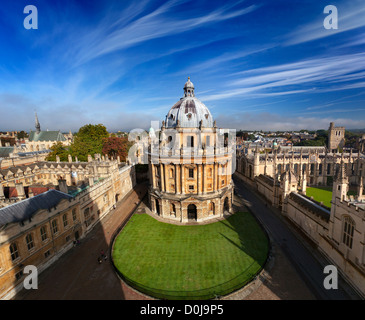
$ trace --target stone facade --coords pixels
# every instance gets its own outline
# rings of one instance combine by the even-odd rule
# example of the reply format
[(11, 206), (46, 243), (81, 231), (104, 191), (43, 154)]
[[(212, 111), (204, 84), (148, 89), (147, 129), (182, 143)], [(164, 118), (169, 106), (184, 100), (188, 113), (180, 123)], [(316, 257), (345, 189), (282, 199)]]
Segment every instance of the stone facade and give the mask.
[(294, 173), (297, 178), (299, 185), (303, 179), (306, 174), (307, 185), (332, 185), (334, 175), (342, 159), (344, 161), (348, 175), (350, 184), (357, 185), (359, 182), (359, 177), (365, 175), (365, 159), (360, 152), (354, 153), (352, 151), (345, 153), (331, 153), (326, 151), (325, 148), (318, 149), (313, 149), (306, 147), (293, 147), (282, 150), (274, 150), (270, 153), (263, 153), (257, 150), (251, 153), (245, 153), (244, 150), (237, 150), (236, 161), (236, 168), (238, 172), (242, 173), (248, 183), (253, 183), (254, 179), (260, 175), (265, 175), (276, 178), (290, 168)]
[[(74, 245), (74, 241), (81, 239), (91, 231), (95, 225), (113, 209), (118, 201), (122, 200), (135, 186), (136, 182), (135, 167), (119, 163), (117, 160), (110, 160), (98, 155), (94, 158), (89, 157), (89, 162), (71, 162), (67, 163), (49, 162), (41, 162), (19, 168), (15, 172), (11, 170), (0, 173), (0, 186), (9, 185), (17, 185), (19, 190), (24, 189), (23, 184), (42, 183), (58, 183), (54, 187), (59, 190), (50, 190), (39, 195), (26, 198), (22, 197), (15, 199), (3, 199), (3, 207), (0, 211), (0, 224), (2, 224), (0, 234), (0, 299), (10, 299), (18, 290), (22, 289), (25, 276), (23, 268), (27, 265), (35, 265), (40, 273)], [(10, 216), (13, 211), (14, 218), (8, 223), (1, 218)], [(55, 195), (63, 195), (60, 200), (54, 203)], [(44, 204), (41, 208), (37, 209), (35, 204), (40, 202)], [(37, 200), (42, 196), (42, 201)], [(34, 211), (28, 209), (34, 207)]]
[(349, 185), (349, 177), (346, 172), (346, 167), (345, 157), (341, 157), (340, 163), (335, 170), (332, 193), (331, 209), (306, 196), (306, 175), (304, 174), (301, 184), (299, 184), (293, 171), (288, 167), (285, 173), (276, 178), (261, 174), (252, 180), (245, 177), (240, 173), (236, 175), (246, 181), (264, 197), (270, 204), (279, 209), (281, 213), (298, 227), (311, 241), (321, 254), (325, 256), (329, 262), (335, 265), (344, 278), (365, 298), (365, 199), (363, 191), (363, 175), (358, 176), (357, 197), (347, 196)]

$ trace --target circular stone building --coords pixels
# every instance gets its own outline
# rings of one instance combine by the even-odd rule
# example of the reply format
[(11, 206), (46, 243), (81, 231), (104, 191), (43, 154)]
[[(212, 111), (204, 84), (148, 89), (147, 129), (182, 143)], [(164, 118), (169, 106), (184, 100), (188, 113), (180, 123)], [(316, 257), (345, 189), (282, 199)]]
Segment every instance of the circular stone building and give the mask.
[(171, 108), (162, 124), (161, 130), (152, 137), (150, 131), (148, 156), (150, 185), (149, 192), (150, 207), (153, 213), (165, 219), (173, 220), (185, 223), (193, 221), (200, 222), (224, 216), (222, 214), (231, 212), (233, 195), (232, 168), (232, 158), (235, 154), (234, 140), (225, 129), (218, 129), (209, 110), (200, 100), (195, 97), (193, 84), (189, 77), (184, 87), (184, 96)]

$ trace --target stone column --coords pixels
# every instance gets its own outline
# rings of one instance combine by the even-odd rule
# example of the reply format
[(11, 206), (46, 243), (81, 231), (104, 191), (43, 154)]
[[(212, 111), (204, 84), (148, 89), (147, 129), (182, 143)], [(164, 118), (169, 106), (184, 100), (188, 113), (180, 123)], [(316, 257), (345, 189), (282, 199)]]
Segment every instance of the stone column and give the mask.
[(0, 200), (4, 200), (5, 198), (3, 185), (1, 183), (0, 185)]
[(184, 166), (185, 165), (181, 164), (181, 193), (184, 194), (185, 192), (184, 176)]
[(200, 171), (200, 166), (201, 165), (197, 164), (197, 192), (198, 194), (202, 193), (200, 191), (201, 183), (200, 173), (201, 169)]
[(205, 168), (206, 164), (202, 164), (202, 193), (205, 194), (205, 184), (206, 186), (205, 181)]
[(213, 192), (217, 191), (216, 190), (216, 183), (218, 174), (217, 169), (217, 163), (214, 163), (213, 166)]

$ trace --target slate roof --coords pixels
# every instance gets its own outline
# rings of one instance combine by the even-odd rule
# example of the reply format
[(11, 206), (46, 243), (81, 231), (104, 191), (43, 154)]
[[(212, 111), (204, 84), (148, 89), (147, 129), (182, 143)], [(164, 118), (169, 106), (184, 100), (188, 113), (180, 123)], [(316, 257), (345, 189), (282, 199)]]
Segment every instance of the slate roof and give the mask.
[(29, 137), (29, 141), (66, 141), (66, 139), (63, 134), (59, 131), (41, 131), (38, 133), (34, 131), (31, 131)]
[(289, 196), (290, 198), (300, 205), (313, 213), (328, 222), (330, 217), (330, 212), (328, 207), (322, 206), (315, 201), (313, 200), (308, 199), (304, 196), (301, 195), (297, 193), (296, 193), (291, 192)]
[(63, 199), (71, 200), (73, 197), (67, 194), (61, 192), (57, 190), (49, 190), (49, 191), (13, 204), (0, 209), (0, 226), (11, 223), (21, 222), (30, 218), (40, 209), (49, 209), (55, 207)]
[(14, 151), (14, 147), (0, 147), (0, 158), (2, 158), (9, 157), (10, 153), (12, 153)]

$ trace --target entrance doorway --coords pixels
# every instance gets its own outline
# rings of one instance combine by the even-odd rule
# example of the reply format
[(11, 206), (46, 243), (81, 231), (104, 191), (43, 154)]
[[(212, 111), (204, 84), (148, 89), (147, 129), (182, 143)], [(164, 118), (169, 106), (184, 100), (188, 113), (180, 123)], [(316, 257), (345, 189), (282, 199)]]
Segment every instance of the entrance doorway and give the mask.
[(159, 202), (156, 198), (155, 201), (156, 213), (159, 217), (160, 214), (160, 211)]
[(229, 212), (229, 204), (228, 197), (226, 197), (224, 201), (224, 213), (225, 211)]
[(197, 209), (195, 205), (194, 204), (190, 204), (189, 206), (188, 204), (188, 220), (197, 220)]

